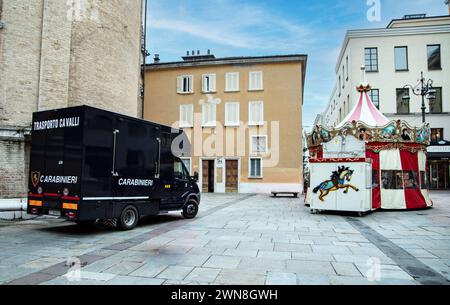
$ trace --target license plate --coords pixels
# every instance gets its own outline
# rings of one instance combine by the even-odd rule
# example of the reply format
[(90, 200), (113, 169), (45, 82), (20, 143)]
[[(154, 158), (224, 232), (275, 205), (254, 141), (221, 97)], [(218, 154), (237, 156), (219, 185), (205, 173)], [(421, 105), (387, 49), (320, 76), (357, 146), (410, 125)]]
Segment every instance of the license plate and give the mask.
[(61, 216), (61, 211), (55, 210), (49, 210), (48, 213), (48, 215), (55, 216)]

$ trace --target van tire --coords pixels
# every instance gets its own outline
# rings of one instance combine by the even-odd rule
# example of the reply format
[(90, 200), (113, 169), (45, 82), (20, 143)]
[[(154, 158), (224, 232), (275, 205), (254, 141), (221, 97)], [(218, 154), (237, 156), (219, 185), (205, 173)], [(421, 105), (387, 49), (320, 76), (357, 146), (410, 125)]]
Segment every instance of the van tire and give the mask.
[(189, 199), (185, 205), (184, 206), (182, 212), (182, 216), (186, 219), (191, 219), (195, 218), (198, 212), (198, 205), (197, 201), (193, 199)]
[(119, 227), (123, 230), (131, 230), (135, 228), (138, 222), (139, 218), (139, 214), (137, 209), (132, 205), (128, 205), (123, 209), (119, 219)]

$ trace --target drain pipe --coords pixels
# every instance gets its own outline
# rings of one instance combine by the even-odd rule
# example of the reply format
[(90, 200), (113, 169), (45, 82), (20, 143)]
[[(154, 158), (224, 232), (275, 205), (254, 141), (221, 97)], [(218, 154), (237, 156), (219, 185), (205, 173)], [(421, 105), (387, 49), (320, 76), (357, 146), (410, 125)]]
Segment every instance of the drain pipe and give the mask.
[(3, 199), (1, 200), (0, 201), (0, 212), (23, 212), (27, 210), (27, 202), (25, 199), (19, 200), (13, 200)]

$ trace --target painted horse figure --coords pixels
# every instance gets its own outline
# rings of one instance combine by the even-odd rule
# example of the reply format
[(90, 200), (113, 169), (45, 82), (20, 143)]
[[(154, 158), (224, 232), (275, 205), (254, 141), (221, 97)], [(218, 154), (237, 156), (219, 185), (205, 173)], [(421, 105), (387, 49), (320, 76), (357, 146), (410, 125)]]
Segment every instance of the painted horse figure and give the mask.
[(336, 191), (340, 189), (345, 189), (344, 194), (348, 193), (349, 188), (351, 188), (357, 192), (360, 190), (347, 182), (350, 182), (354, 171), (349, 169), (348, 167), (342, 166), (343, 167), (338, 167), (338, 171), (334, 171), (332, 174), (331, 179), (323, 182), (320, 185), (313, 189), (313, 193), (317, 194), (320, 189), (320, 193), (319, 198), (322, 202), (326, 201), (323, 199), (331, 192)]

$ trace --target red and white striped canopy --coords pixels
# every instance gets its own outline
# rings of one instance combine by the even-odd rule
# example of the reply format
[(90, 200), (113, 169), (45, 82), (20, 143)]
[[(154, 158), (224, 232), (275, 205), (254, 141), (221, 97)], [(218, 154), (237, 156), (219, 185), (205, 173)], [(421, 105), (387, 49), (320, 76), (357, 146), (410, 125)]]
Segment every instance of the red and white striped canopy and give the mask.
[(343, 127), (346, 123), (356, 121), (361, 121), (367, 125), (375, 127), (376, 126), (380, 127), (386, 125), (389, 121), (375, 106), (372, 101), (368, 93), (370, 90), (370, 85), (362, 83), (357, 88), (357, 90), (360, 94), (358, 102), (350, 112), (344, 119), (341, 123), (336, 126), (336, 128)]

